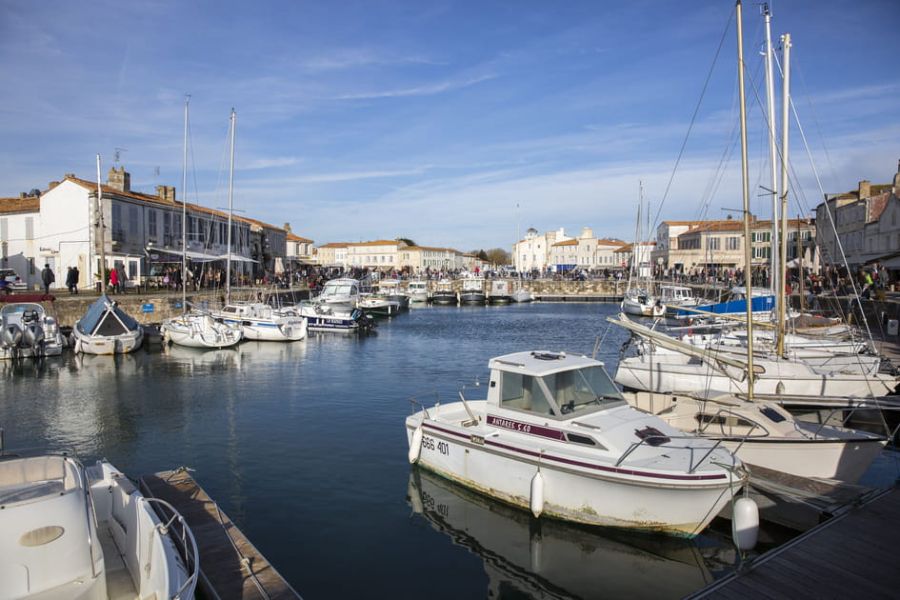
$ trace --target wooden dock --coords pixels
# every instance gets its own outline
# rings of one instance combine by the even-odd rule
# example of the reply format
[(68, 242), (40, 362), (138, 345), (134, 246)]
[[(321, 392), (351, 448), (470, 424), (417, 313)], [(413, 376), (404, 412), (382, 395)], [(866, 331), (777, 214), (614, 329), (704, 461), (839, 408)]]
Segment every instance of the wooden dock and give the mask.
[(900, 591), (900, 571), (896, 554), (897, 542), (900, 531), (900, 487), (895, 486), (861, 505), (836, 516), (793, 540), (760, 556), (747, 567), (711, 584), (689, 598), (897, 598)]
[(140, 488), (146, 496), (162, 499), (173, 505), (185, 518), (195, 537), (199, 553), (200, 572), (199, 585), (205, 597), (212, 599), (230, 600), (235, 599), (300, 599), (299, 595), (251, 543), (238, 528), (197, 483), (185, 469), (173, 470), (140, 477)]

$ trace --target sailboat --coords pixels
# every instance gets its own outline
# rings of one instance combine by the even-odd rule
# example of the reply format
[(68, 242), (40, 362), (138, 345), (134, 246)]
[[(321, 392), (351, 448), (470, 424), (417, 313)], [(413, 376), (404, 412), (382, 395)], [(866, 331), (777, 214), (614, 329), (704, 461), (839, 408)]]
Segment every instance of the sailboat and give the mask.
[(97, 200), (99, 219), (99, 241), (101, 256), (101, 295), (88, 309), (85, 315), (74, 324), (73, 331), (75, 352), (102, 355), (129, 353), (139, 348), (143, 340), (143, 328), (131, 317), (106, 295), (105, 225), (103, 221), (101, 174), (101, 156), (97, 154)]
[[(242, 334), (240, 326), (224, 322), (208, 313), (194, 310), (187, 311), (186, 283), (182, 287), (182, 315), (163, 321), (160, 329), (164, 340), (177, 345), (196, 348), (221, 348), (233, 346), (241, 340)], [(187, 204), (186, 191), (189, 102), (189, 95), (185, 100), (184, 127), (184, 147), (182, 188), (186, 197), (182, 200), (182, 282), (188, 282), (187, 271), (187, 217), (186, 208)]]
[(635, 241), (632, 247), (632, 254), (628, 285), (621, 306), (623, 312), (630, 315), (648, 317), (663, 317), (667, 309), (661, 300), (653, 296), (650, 290), (637, 286), (632, 288), (632, 283), (636, 276), (640, 281), (640, 268), (639, 263), (640, 259), (641, 227), (641, 215), (643, 204), (643, 189), (641, 184), (640, 189), (639, 202), (635, 232)]
[(231, 260), (232, 256), (231, 241), (233, 202), (234, 148), (236, 120), (236, 113), (233, 108), (231, 112), (230, 151), (228, 244), (228, 252), (226, 258), (226, 291), (225, 306), (219, 311), (211, 313), (212, 316), (232, 327), (240, 327), (244, 338), (251, 340), (266, 341), (298, 341), (306, 338), (308, 331), (307, 319), (298, 315), (295, 310), (276, 308), (261, 302), (231, 302)]
[[(850, 482), (856, 482), (868, 468), (887, 442), (887, 437), (834, 426), (809, 424), (796, 421), (792, 415), (774, 403), (754, 398), (758, 388), (768, 385), (775, 389), (764, 389), (775, 397), (788, 393), (786, 387), (797, 383), (797, 373), (785, 373), (775, 385), (769, 370), (787, 364), (799, 368), (800, 363), (757, 361), (754, 355), (752, 305), (745, 305), (747, 342), (745, 361), (680, 342), (625, 319), (610, 320), (659, 345), (678, 352), (678, 363), (660, 362), (660, 355), (648, 354), (644, 361), (650, 365), (650, 380), (637, 378), (632, 359), (621, 361), (615, 382), (639, 390), (623, 394), (629, 404), (659, 417), (680, 430), (714, 440), (730, 449), (746, 463), (805, 477), (821, 477)], [(736, 5), (737, 25), (745, 253), (746, 264), (751, 265), (749, 193), (741, 5), (739, 0)], [(690, 380), (695, 380), (694, 394), (666, 393), (661, 388)], [(740, 390), (730, 389), (718, 393), (710, 391), (723, 380), (742, 386)], [(827, 380), (823, 378), (817, 391), (809, 388), (810, 382), (803, 382), (802, 391), (823, 394)], [(702, 369), (687, 376), (683, 370), (698, 367)], [(705, 394), (700, 388), (706, 386)]]

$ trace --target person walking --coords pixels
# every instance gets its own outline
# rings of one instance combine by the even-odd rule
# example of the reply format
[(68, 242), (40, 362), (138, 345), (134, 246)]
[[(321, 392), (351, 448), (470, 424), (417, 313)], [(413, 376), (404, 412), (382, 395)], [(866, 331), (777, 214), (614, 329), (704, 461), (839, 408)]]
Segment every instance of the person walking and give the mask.
[(77, 266), (72, 268), (73, 278), (72, 289), (75, 295), (78, 295), (78, 283), (80, 279), (80, 272)]
[(109, 272), (109, 284), (110, 288), (113, 293), (118, 293), (119, 280), (118, 279), (118, 273), (117, 269), (113, 268)]
[(74, 285), (73, 280), (73, 267), (69, 266), (67, 270), (66, 280), (65, 282), (67, 288), (71, 296), (73, 293), (73, 289)]
[(119, 290), (119, 293), (125, 293), (125, 288), (128, 277), (122, 264), (118, 264), (116, 267)]
[(55, 282), (55, 276), (52, 270), (49, 266), (50, 265), (46, 263), (41, 273), (41, 277), (44, 289), (44, 294), (49, 294), (49, 289), (51, 284)]

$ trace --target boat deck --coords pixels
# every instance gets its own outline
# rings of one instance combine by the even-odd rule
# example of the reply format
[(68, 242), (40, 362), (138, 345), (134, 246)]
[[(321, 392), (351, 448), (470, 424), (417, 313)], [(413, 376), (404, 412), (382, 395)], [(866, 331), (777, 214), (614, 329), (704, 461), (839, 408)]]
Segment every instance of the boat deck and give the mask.
[(841, 514), (789, 542), (762, 555), (747, 568), (717, 581), (696, 593), (690, 598), (896, 598), (900, 583), (900, 569), (896, 568), (896, 542), (900, 529), (900, 487), (895, 486), (862, 505)]
[(145, 495), (162, 499), (170, 503), (184, 516), (196, 539), (200, 560), (201, 574), (199, 584), (207, 598), (218, 599), (299, 599), (299, 595), (244, 535), (240, 530), (185, 470), (161, 472), (141, 477), (140, 486)]

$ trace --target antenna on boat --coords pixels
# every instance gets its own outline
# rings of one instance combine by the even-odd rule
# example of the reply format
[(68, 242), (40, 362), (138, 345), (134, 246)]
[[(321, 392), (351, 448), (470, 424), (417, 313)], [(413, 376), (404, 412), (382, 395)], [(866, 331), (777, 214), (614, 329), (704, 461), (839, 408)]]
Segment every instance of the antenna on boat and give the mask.
[(745, 300), (747, 324), (747, 366), (748, 400), (753, 401), (753, 387), (755, 375), (753, 365), (753, 329), (751, 284), (750, 277), (752, 262), (750, 225), (750, 200), (749, 185), (746, 101), (744, 74), (742, 15), (742, 5), (741, 0), (737, 0), (736, 5), (738, 72), (740, 115), (741, 160), (742, 168), (742, 191), (744, 218), (744, 238), (745, 260), (744, 279), (746, 291)]

